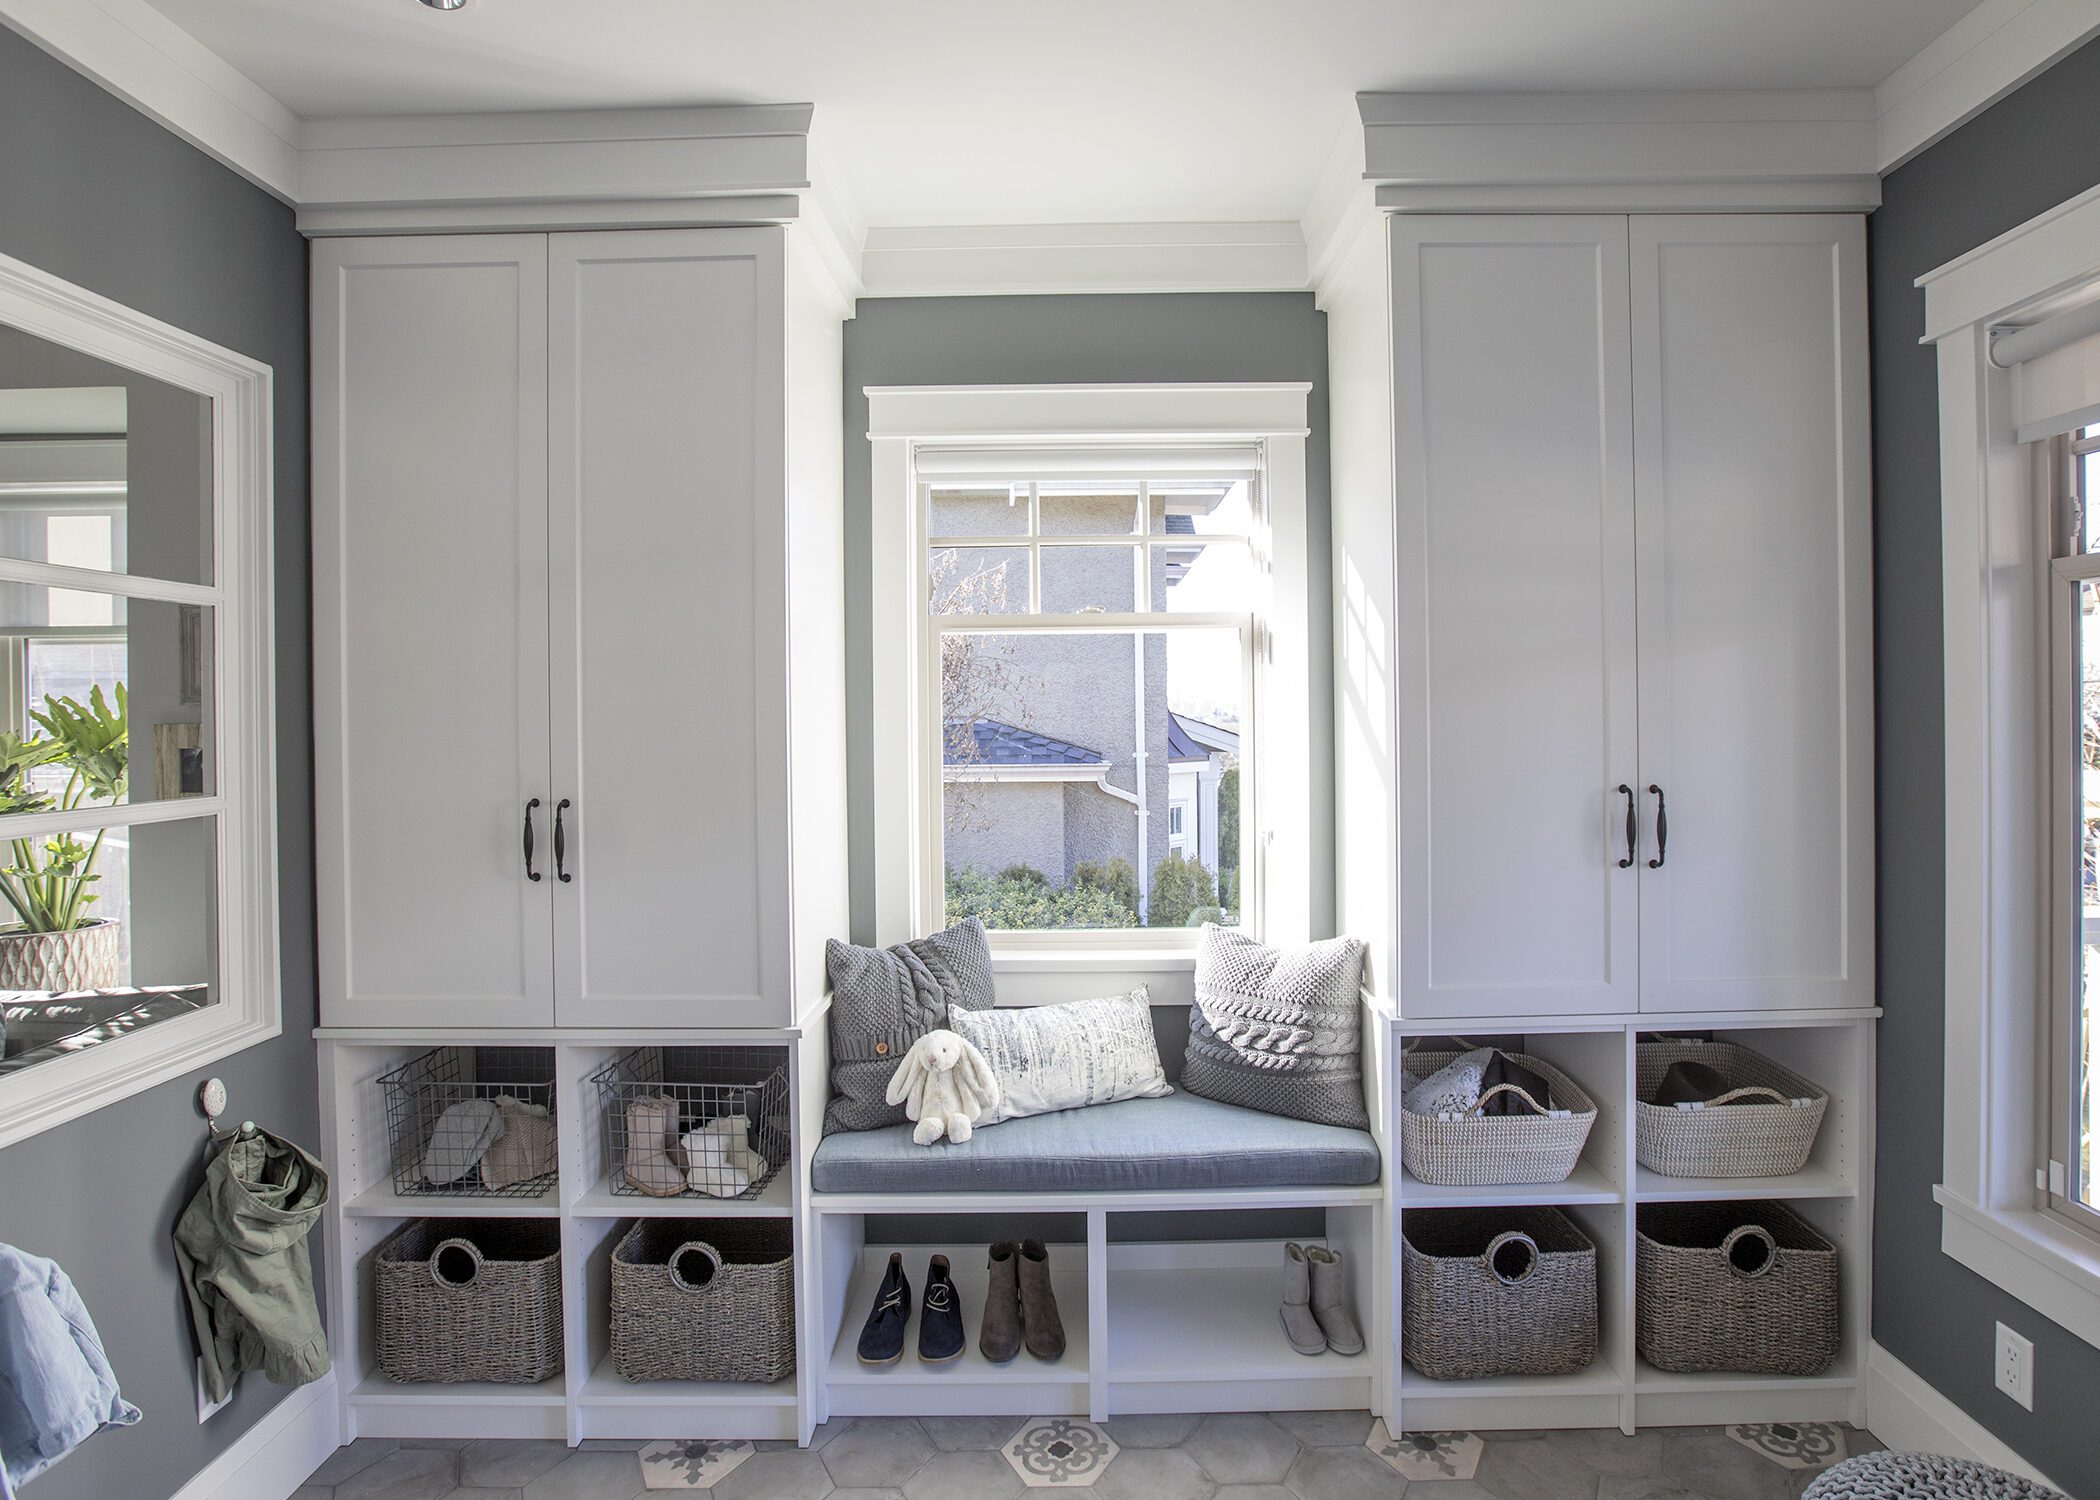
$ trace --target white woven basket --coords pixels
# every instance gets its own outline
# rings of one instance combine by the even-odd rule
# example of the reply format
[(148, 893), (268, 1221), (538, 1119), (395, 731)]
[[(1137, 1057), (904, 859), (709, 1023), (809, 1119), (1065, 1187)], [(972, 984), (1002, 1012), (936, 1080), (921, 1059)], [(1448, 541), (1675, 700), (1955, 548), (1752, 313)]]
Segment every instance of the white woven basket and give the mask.
[[(1573, 1173), (1598, 1113), (1592, 1097), (1563, 1072), (1535, 1056), (1507, 1054), (1548, 1081), (1550, 1099), (1529, 1101), (1551, 1112), (1497, 1116), (1416, 1114), (1401, 1104), (1399, 1125), (1403, 1163), (1410, 1176), (1427, 1185), (1482, 1186), (1563, 1182)], [(1462, 1056), (1461, 1052), (1412, 1052), (1403, 1059), (1404, 1090)]]
[[(1805, 1079), (1753, 1050), (1730, 1043), (1690, 1041), (1644, 1041), (1637, 1044), (1635, 1117), (1637, 1154), (1640, 1165), (1666, 1176), (1730, 1178), (1789, 1176), (1801, 1170), (1809, 1157), (1828, 1104), (1828, 1095)], [(1679, 1061), (1696, 1061), (1712, 1068), (1723, 1078), (1726, 1092), (1699, 1108), (1681, 1108), (1650, 1103), (1668, 1067)]]

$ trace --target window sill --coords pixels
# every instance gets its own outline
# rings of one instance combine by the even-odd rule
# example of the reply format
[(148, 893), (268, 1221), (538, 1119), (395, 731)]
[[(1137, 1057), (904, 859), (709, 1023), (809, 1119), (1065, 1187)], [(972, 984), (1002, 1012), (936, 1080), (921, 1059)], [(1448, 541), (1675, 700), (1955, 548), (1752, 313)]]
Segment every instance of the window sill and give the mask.
[(1075, 948), (1000, 947), (995, 943), (991, 959), (995, 972), (1032, 973), (1066, 973), (1110, 970), (1141, 972), (1192, 972), (1197, 958), (1194, 947), (1163, 949), (1097, 947)]
[(1950, 1257), (2092, 1345), (2100, 1348), (2100, 1243), (2036, 1210), (1987, 1211), (1942, 1185), (1933, 1190), (1942, 1211), (1942, 1251)]

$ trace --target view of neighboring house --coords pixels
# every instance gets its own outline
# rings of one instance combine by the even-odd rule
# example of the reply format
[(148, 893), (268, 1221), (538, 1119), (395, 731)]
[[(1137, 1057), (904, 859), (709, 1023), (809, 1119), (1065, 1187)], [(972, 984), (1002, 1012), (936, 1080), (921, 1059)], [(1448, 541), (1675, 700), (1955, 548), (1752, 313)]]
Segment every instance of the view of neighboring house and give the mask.
[[(1054, 886), (1070, 886), (1081, 867), (1125, 861), (1135, 886), (1135, 916), (1146, 921), (1152, 878), (1172, 853), (1201, 864), (1214, 889), (1220, 868), (1219, 801), (1222, 778), (1237, 762), (1240, 735), (1230, 723), (1239, 685), (1237, 661), (1224, 672), (1174, 669), (1166, 635), (1157, 631), (1064, 633), (988, 632), (946, 637), (942, 667), (944, 702), (944, 860), (950, 872), (1033, 872)], [(1043, 614), (1132, 612), (1141, 568), (1154, 613), (1178, 608), (1169, 594), (1203, 564), (1197, 520), (1217, 510), (1234, 486), (1219, 484), (1150, 495), (1140, 525), (1137, 489), (1101, 485), (1041, 490), (1038, 535), (1089, 538), (1085, 543), (1041, 546), (1036, 572)], [(1016, 542), (951, 548), (933, 588), (936, 613), (1026, 614), (1030, 584), (1025, 502), (981, 488), (933, 492), (932, 533)], [(1190, 536), (1189, 545), (1142, 546), (1150, 538)]]

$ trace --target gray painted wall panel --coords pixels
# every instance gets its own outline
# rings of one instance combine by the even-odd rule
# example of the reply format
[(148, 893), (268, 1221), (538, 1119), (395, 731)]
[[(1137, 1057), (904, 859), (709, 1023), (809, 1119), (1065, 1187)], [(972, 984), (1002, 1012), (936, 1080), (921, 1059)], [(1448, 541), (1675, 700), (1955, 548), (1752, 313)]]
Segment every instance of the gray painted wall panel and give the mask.
[[(872, 688), (868, 409), (865, 388), (881, 385), (1213, 381), (1309, 381), (1307, 468), (1313, 805), (1311, 931), (1316, 938), (1334, 932), (1333, 865), (1333, 828), (1330, 514), (1325, 320), (1308, 293), (865, 299), (845, 331), (847, 710), (850, 815), (849, 832), (853, 941), (874, 941), (873, 771), (871, 762)], [(1164, 849), (1164, 774), (1153, 791)]]
[[(1878, 1342), (2053, 1477), (2081, 1496), (2100, 1496), (2100, 1428), (2092, 1419), (2100, 1378), (2100, 1353), (1946, 1257), (1939, 1250), (1939, 1212), (1930, 1194), (1941, 1173), (1944, 988), (1943, 696), (1938, 405), (1934, 354), (1919, 345), (1925, 304), (1914, 278), (2100, 182), (2100, 43), (2074, 54), (1885, 179), (1883, 207), (1869, 219), (1874, 375), (1879, 989), (1887, 1017), (1881, 1028), (1873, 1329)], [(2036, 1404), (2031, 1415), (1992, 1388), (1993, 1323), (2002, 1320), (2036, 1341)]]
[[(268, 363), (275, 369), (276, 625), (284, 1035), (220, 1062), (234, 1111), (311, 1145), (318, 1135), (315, 1063), (308, 606), (306, 256), (290, 210), (9, 31), (0, 31), (0, 251)], [(31, 1488), (36, 1500), (149, 1500), (170, 1495), (281, 1400), (284, 1390), (251, 1375), (228, 1408), (201, 1429), (195, 1419), (191, 1336), (168, 1242), (175, 1216), (201, 1177), (203, 1128), (192, 1101), (198, 1076), (178, 1079), (0, 1153), (0, 1239), (59, 1260), (79, 1284), (127, 1393), (146, 1413), (140, 1426), (98, 1436)]]

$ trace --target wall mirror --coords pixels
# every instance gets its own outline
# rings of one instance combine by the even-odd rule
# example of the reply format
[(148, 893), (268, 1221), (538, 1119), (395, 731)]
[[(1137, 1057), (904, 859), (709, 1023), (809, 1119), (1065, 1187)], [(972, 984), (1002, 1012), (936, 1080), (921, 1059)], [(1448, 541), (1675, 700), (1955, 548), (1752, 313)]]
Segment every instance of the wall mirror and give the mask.
[(0, 1144), (272, 1034), (278, 1029), (270, 649), (268, 369), (0, 257)]

